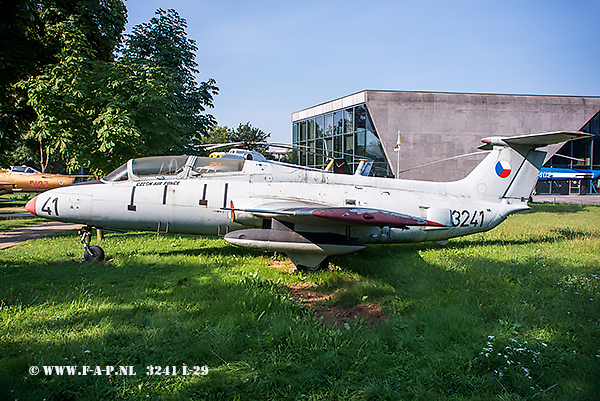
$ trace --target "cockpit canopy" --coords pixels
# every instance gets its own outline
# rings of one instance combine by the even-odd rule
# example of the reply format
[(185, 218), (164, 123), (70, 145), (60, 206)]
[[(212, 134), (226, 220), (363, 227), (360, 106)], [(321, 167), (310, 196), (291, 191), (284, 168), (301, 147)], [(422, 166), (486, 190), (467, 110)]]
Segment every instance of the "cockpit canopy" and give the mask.
[(125, 163), (115, 170), (104, 177), (102, 180), (108, 182), (126, 181), (129, 179), (128, 170), (127, 165), (128, 167), (128, 163)]
[(156, 156), (130, 160), (103, 178), (103, 181), (108, 182), (126, 181), (130, 179), (134, 180), (161, 179), (167, 178), (178, 179), (192, 178), (206, 174), (226, 172), (238, 172), (242, 170), (244, 165), (245, 160), (241, 159), (217, 158), (194, 156)]
[(189, 156), (158, 156), (156, 157), (150, 157), (135, 159), (132, 160), (132, 174), (137, 177), (141, 178), (156, 177), (163, 177), (167, 176), (171, 177), (179, 175), (183, 173)]
[(22, 165), (24, 166), (11, 166), (10, 168), (10, 172), (16, 173), (33, 174), (42, 174), (37, 170), (28, 166)]
[(241, 159), (217, 158), (203, 157), (197, 157), (191, 169), (191, 176), (197, 176), (205, 173), (226, 172), (234, 172), (242, 170), (245, 162), (245, 160)]

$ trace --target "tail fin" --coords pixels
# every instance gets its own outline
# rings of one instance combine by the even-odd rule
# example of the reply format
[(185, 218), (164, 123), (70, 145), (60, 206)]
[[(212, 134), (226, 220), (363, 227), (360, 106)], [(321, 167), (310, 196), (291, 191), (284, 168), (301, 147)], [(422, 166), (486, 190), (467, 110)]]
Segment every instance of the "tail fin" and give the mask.
[(529, 197), (537, 181), (538, 175), (545, 158), (547, 152), (536, 150), (537, 148), (566, 141), (579, 139), (591, 136), (592, 135), (580, 132), (563, 131), (549, 133), (533, 134), (510, 137), (494, 137), (482, 139), (483, 144), (479, 149), (491, 150), (490, 154), (465, 178), (456, 183), (472, 197), (480, 197), (496, 199), (509, 198), (523, 199)]

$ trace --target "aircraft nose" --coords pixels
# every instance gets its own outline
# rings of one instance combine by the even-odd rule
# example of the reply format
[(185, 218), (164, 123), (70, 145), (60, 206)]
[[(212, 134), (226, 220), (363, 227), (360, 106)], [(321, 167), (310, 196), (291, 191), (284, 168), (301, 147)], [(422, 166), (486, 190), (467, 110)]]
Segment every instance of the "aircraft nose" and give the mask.
[(28, 201), (25, 207), (27, 211), (35, 215), (37, 215), (36, 212), (36, 204), (37, 196), (32, 199)]

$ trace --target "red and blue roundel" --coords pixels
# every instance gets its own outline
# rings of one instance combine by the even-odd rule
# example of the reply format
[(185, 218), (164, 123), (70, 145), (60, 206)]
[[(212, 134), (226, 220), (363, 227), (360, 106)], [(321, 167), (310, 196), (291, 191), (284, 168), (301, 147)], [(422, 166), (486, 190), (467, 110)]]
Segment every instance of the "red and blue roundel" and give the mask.
[(509, 176), (511, 172), (511, 166), (509, 162), (504, 160), (502, 160), (496, 163), (495, 170), (496, 174), (501, 178), (505, 178)]

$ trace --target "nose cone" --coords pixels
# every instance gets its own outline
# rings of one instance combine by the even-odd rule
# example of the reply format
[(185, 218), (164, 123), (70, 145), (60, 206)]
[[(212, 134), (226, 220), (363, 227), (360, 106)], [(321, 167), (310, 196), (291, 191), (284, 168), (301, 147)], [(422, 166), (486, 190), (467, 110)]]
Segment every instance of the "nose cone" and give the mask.
[(37, 196), (32, 199), (28, 201), (25, 207), (27, 211), (35, 215), (37, 215), (36, 212), (36, 204)]

